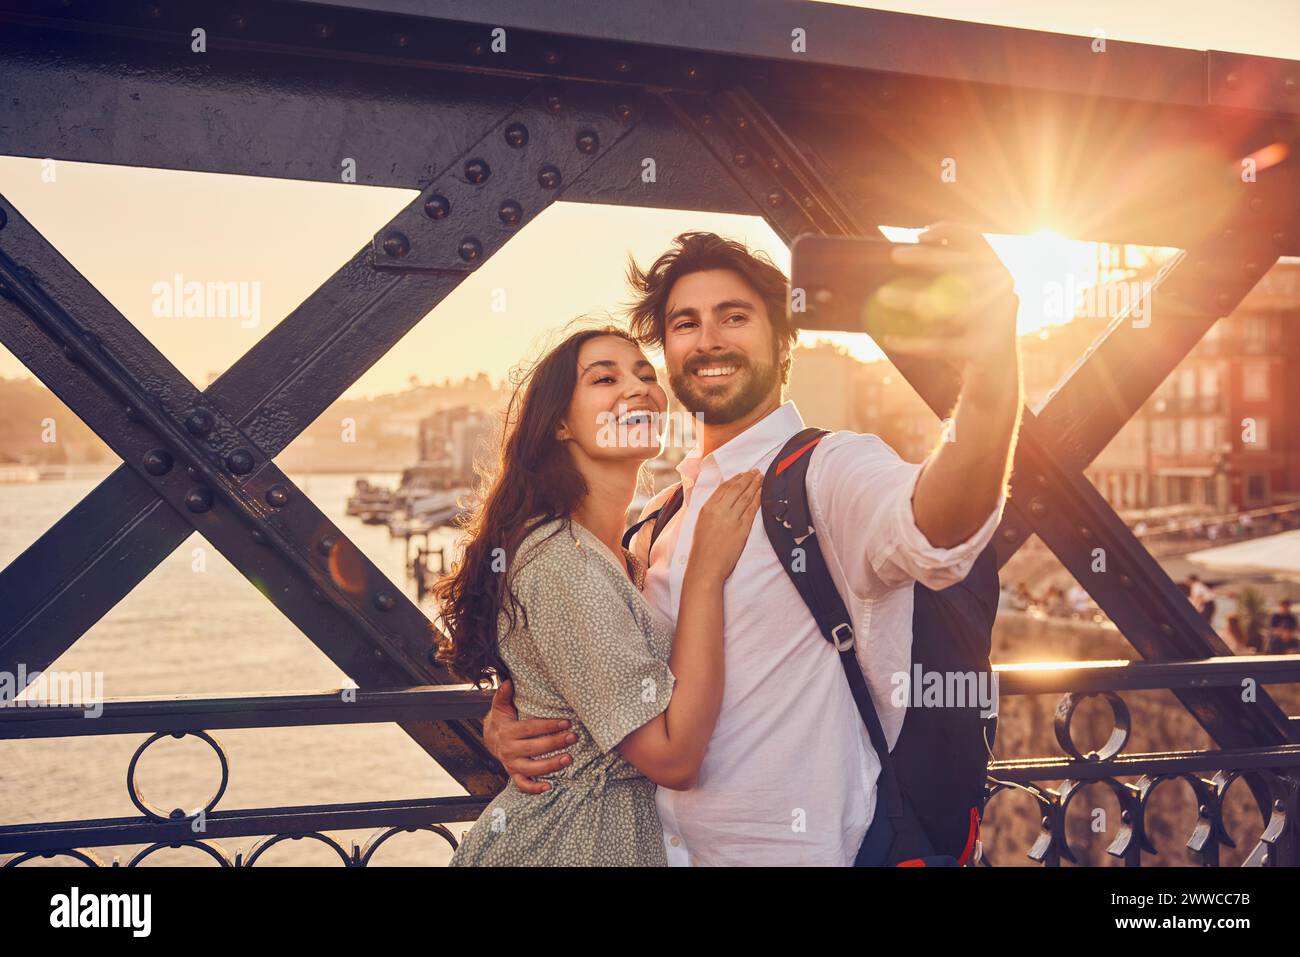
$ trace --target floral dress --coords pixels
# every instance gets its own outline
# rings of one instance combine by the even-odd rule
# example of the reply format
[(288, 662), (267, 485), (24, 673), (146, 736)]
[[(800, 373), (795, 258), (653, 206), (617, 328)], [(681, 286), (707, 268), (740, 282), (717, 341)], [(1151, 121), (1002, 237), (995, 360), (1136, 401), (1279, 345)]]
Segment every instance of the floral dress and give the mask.
[(552, 787), (545, 794), (525, 794), (509, 783), (466, 834), (451, 860), (453, 866), (486, 865), (631, 866), (666, 865), (661, 824), (656, 810), (654, 785), (614, 749), (624, 737), (667, 709), (675, 679), (668, 666), (674, 627), (640, 594), (645, 568), (625, 549), (624, 558), (639, 580), (634, 584), (603, 542), (579, 523), (554, 520), (534, 529), (521, 543), (511, 568), (512, 588), (523, 610), (513, 632), (503, 611), (500, 652), (515, 684), (515, 704), (521, 718), (568, 718), (578, 741), (566, 749), (573, 759), (571, 765), (543, 777)]

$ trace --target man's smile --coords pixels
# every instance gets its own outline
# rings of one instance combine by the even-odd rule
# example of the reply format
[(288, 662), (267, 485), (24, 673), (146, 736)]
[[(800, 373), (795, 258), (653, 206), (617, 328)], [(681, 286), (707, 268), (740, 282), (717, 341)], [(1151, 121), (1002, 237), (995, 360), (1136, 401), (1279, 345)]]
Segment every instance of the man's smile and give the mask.
[(740, 366), (733, 364), (717, 364), (698, 368), (692, 373), (695, 377), (715, 381), (724, 381), (739, 371)]

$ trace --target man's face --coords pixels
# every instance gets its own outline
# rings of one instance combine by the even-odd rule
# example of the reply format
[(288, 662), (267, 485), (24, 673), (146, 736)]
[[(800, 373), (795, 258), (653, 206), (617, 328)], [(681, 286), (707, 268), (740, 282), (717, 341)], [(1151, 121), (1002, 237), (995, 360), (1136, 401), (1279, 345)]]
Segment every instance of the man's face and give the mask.
[(672, 389), (681, 404), (710, 424), (726, 424), (742, 418), (774, 396), (780, 397), (780, 365), (787, 353), (786, 343), (778, 343), (764, 304), (756, 291), (737, 272), (719, 269), (691, 273), (677, 280), (670, 291), (665, 310), (664, 356)]

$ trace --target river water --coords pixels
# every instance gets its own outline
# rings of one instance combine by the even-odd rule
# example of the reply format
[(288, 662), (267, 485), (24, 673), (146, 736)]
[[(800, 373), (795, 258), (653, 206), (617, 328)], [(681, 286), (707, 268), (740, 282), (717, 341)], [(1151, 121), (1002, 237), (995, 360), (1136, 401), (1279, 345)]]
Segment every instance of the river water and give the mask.
[[(50, 667), (55, 671), (102, 672), (105, 698), (186, 694), (277, 693), (336, 689), (348, 683), (340, 670), (198, 534), (193, 535)], [(239, 729), (214, 732), (230, 760), (230, 782), (217, 810), (429, 797), (466, 793), (395, 724), (299, 728)], [(126, 772), (133, 752), (148, 735), (130, 734), (29, 741), (0, 741), (0, 824), (139, 816), (127, 793)], [(204, 742), (189, 738), (160, 740), (150, 747), (137, 770), (137, 782), (145, 798), (158, 808), (201, 807), (219, 784), (219, 762)], [(8, 564), (97, 484), (96, 480), (76, 479), (0, 486), (0, 568)], [(290, 476), (393, 582), (413, 594), (404, 572), (404, 545), (383, 526), (368, 526), (344, 513), (355, 476), (314, 474)], [(375, 865), (435, 865), (446, 863), (451, 851), (442, 839), (425, 831), (395, 835), (375, 854)], [(337, 865), (337, 853), (316, 841), (286, 841), (271, 849), (258, 865)], [(213, 861), (194, 848), (158, 850), (144, 865), (207, 866)], [(94, 849), (107, 864), (117, 857), (124, 865), (143, 846)], [(363, 845), (373, 830), (329, 832), (347, 849), (353, 840)], [(259, 837), (219, 841), (226, 852), (249, 851)], [(445, 545), (450, 559), (454, 537), (449, 531), (429, 544)], [(396, 485), (396, 475), (371, 475), (370, 480)], [(448, 825), (458, 837), (469, 825)]]

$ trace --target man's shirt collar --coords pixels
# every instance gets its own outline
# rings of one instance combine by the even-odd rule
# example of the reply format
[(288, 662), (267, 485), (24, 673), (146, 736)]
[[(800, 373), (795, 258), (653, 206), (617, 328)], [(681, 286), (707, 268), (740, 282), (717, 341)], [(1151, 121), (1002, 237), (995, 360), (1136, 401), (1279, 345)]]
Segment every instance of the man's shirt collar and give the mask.
[(787, 400), (766, 416), (706, 456), (701, 455), (701, 447), (698, 443), (676, 467), (686, 490), (693, 487), (703, 466), (711, 459), (719, 470), (720, 482), (757, 466), (767, 454), (783, 445), (787, 440), (806, 426), (793, 400)]

